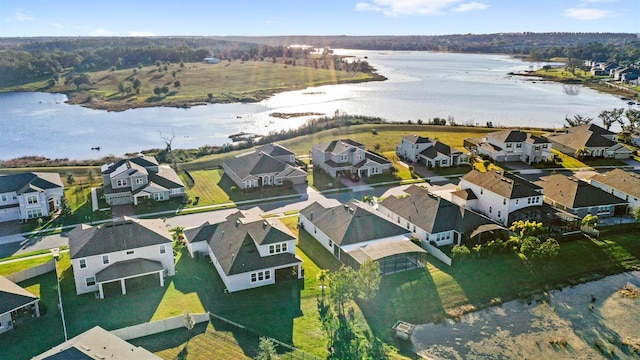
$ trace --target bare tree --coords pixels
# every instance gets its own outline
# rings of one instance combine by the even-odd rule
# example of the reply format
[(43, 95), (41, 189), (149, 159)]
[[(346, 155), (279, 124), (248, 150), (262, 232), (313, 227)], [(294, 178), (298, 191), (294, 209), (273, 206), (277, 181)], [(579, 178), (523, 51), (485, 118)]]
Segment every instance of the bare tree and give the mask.
[(172, 129), (172, 133), (170, 137), (168, 135), (164, 135), (161, 130), (160, 132), (159, 130), (160, 136), (163, 140), (164, 140), (166, 145), (166, 149), (167, 153), (171, 153), (172, 149), (172, 141), (174, 140), (175, 136), (175, 134), (173, 128)]

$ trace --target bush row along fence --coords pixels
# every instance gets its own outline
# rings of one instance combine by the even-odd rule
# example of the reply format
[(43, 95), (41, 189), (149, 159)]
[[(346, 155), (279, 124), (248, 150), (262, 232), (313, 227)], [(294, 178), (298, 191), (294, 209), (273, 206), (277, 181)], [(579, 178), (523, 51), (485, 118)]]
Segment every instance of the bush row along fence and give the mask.
[(263, 336), (257, 332), (237, 323), (215, 314), (210, 313), (212, 323), (216, 323), (216, 331), (214, 333), (215, 336), (231, 343), (237, 344), (236, 340), (225, 335), (224, 331), (231, 331), (250, 338), (254, 338), (257, 344), (260, 338), (263, 337), (267, 338), (273, 342), (280, 350), (286, 352), (279, 356), (283, 360), (287, 359), (312, 360), (321, 360), (322, 358), (305, 352), (288, 344), (282, 342), (275, 339)]
[[(155, 334), (162, 332), (176, 329), (181, 327), (185, 327), (184, 319), (184, 315), (174, 317), (140, 324), (111, 331), (111, 333), (124, 340), (128, 340)], [(192, 315), (196, 324), (207, 321), (209, 321), (209, 313), (193, 313)]]
[(422, 242), (422, 244), (426, 249), (429, 253), (444, 263), (450, 266), (451, 266), (452, 262), (452, 259), (439, 249), (428, 242)]
[(55, 270), (55, 262), (52, 258), (52, 260), (40, 265), (27, 269), (14, 273), (4, 276), (6, 278), (14, 283), (16, 283), (30, 279), (38, 276)]

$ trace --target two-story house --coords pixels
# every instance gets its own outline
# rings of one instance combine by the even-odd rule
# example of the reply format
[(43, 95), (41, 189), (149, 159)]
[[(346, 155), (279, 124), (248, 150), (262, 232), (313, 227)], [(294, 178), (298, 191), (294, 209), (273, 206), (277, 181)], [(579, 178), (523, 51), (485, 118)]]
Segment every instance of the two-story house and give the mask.
[(411, 162), (419, 162), (424, 164), (428, 167), (447, 167), (465, 164), (469, 164), (469, 156), (461, 151), (454, 148), (437, 140), (426, 137), (422, 137), (418, 135), (410, 135), (402, 138), (400, 144), (396, 144), (396, 154), (401, 158)]
[[(412, 185), (403, 191), (410, 196), (389, 196), (378, 204), (378, 210), (390, 220), (410, 230), (414, 237), (425, 243), (431, 242), (437, 246), (466, 244), (470, 241), (479, 241), (483, 233), (500, 231), (506, 233), (506, 229), (485, 216), (435, 195), (427, 190), (416, 185)], [(497, 238), (493, 235), (492, 239)]]
[(95, 226), (83, 224), (73, 229), (69, 234), (69, 250), (77, 294), (81, 294), (98, 291), (100, 299), (104, 298), (104, 286), (109, 283), (119, 282), (122, 294), (126, 294), (126, 280), (149, 275), (158, 276), (160, 286), (164, 286), (164, 278), (175, 274), (174, 258), (172, 246), (173, 241), (165, 223), (158, 219), (149, 220), (135, 219), (126, 217), (122, 220), (116, 219), (111, 222)]
[(607, 130), (595, 124), (585, 124), (564, 129), (562, 132), (545, 134), (545, 136), (552, 144), (554, 149), (570, 156), (576, 156), (579, 149), (583, 156), (598, 157), (621, 159), (629, 159), (634, 151), (617, 142), (617, 134)]
[(295, 255), (296, 237), (278, 219), (264, 219), (248, 212), (242, 212), (238, 211), (229, 215), (224, 222), (212, 224), (206, 223), (196, 228), (186, 229), (184, 233), (190, 254), (194, 256), (196, 252), (208, 255), (225, 286), (227, 292), (234, 292), (273, 284), (290, 279), (299, 279), (303, 278), (302, 260)]
[(495, 171), (481, 172), (477, 170), (473, 170), (461, 177), (458, 187), (462, 190), (451, 193), (453, 202), (479, 212), (508, 227), (513, 221), (519, 220), (521, 215), (525, 218), (534, 219), (533, 213), (523, 212), (524, 209), (543, 206), (543, 189), (539, 186), (528, 181), (520, 176), (502, 171)]
[(314, 168), (320, 168), (333, 177), (353, 175), (360, 177), (367, 177), (372, 175), (385, 173), (390, 171), (391, 167), (391, 162), (387, 159), (383, 157), (366, 150), (364, 145), (350, 139), (342, 139), (313, 145), (311, 151), (311, 156)]
[(620, 169), (614, 169), (603, 173), (592, 176), (589, 180), (590, 184), (627, 202), (628, 202), (630, 211), (640, 206), (640, 174), (633, 172)]
[(114, 163), (105, 164), (101, 166), (101, 172), (105, 199), (108, 205), (137, 204), (140, 199), (152, 199), (156, 201), (164, 201), (174, 197), (185, 196), (185, 187), (181, 179), (171, 167), (164, 165), (159, 165), (156, 159), (145, 155), (140, 156), (121, 160)]
[(425, 259), (426, 251), (411, 241), (411, 230), (380, 215), (367, 205), (354, 199), (342, 205), (327, 207), (315, 202), (301, 210), (299, 216), (299, 227), (303, 229), (327, 251), (344, 264), (357, 269), (362, 264), (366, 261), (377, 261), (380, 265), (380, 271), (384, 274), (408, 270), (423, 266)]
[(63, 195), (63, 185), (59, 173), (30, 172), (24, 173), (0, 176), (0, 222), (16, 220), (23, 220), (34, 219), (46, 216), (56, 211), (60, 208)]
[(14, 322), (25, 316), (32, 317), (40, 317), (39, 298), (35, 295), (26, 290), (5, 277), (0, 276), (0, 334), (10, 330), (14, 328)]
[(241, 154), (227, 161), (223, 162), (222, 166), (226, 175), (241, 189), (246, 189), (263, 187), (268, 186), (279, 186), (283, 185), (288, 181), (293, 185), (306, 183), (308, 174), (303, 170), (295, 166), (295, 154), (289, 150), (279, 145), (271, 143), (260, 147), (250, 152)]
[(499, 131), (486, 134), (483, 138), (475, 138), (465, 139), (465, 146), (475, 153), (480, 156), (488, 156), (496, 162), (503, 162), (520, 161), (529, 164), (549, 161), (553, 160), (552, 149), (551, 143), (547, 139), (516, 129), (510, 129)]

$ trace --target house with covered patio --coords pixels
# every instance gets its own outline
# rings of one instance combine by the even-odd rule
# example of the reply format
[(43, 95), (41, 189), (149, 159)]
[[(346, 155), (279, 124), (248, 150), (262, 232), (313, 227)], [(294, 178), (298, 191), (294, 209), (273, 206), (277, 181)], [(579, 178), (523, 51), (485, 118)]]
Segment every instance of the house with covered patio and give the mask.
[(175, 272), (174, 259), (172, 247), (172, 238), (164, 222), (158, 219), (149, 220), (135, 219), (126, 217), (122, 219), (116, 219), (111, 222), (95, 226), (84, 224), (80, 225), (69, 232), (69, 249), (77, 294), (82, 294), (97, 291), (100, 299), (105, 297), (105, 284), (119, 283), (120, 290), (123, 295), (127, 293), (127, 280), (144, 277), (149, 281), (157, 281), (160, 286), (164, 286), (165, 276), (173, 276)]
[(39, 304), (38, 306), (39, 299), (37, 296), (24, 289), (3, 276), (0, 276), (0, 333), (3, 333), (14, 328), (15, 321), (24, 316), (33, 317), (40, 317)]
[(316, 201), (299, 212), (299, 226), (307, 232), (325, 249), (345, 265), (357, 268), (367, 260), (377, 261), (383, 274), (398, 272), (422, 267), (426, 257), (426, 251), (411, 241), (411, 231), (379, 215), (367, 205), (352, 198), (348, 203), (332, 207), (325, 207)]

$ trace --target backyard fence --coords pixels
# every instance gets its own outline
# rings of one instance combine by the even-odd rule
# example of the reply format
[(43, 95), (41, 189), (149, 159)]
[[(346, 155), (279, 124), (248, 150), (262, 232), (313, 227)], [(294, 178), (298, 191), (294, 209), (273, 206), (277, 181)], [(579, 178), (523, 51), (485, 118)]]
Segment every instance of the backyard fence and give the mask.
[[(176, 329), (181, 327), (185, 327), (184, 319), (184, 315), (174, 317), (140, 324), (111, 331), (111, 333), (124, 340), (128, 340), (155, 334), (166, 331)], [(202, 322), (209, 321), (209, 313), (204, 313), (196, 314), (192, 314), (196, 324)]]
[(4, 276), (6, 278), (14, 283), (16, 283), (30, 279), (49, 272), (54, 271), (55, 267), (55, 262), (52, 258), (52, 260), (40, 265), (27, 269), (14, 273)]
[(290, 345), (269, 337), (262, 336), (257, 332), (237, 323), (215, 314), (210, 313), (212, 323), (215, 323), (216, 330), (213, 335), (225, 341), (236, 344), (238, 343), (233, 336), (225, 333), (227, 331), (233, 332), (243, 336), (256, 339), (256, 345), (261, 337), (269, 338), (279, 349), (286, 352), (280, 355), (281, 360), (289, 359), (312, 360), (321, 360), (322, 358), (305, 352)]
[(446, 264), (450, 266), (451, 266), (452, 262), (452, 259), (439, 249), (428, 242), (422, 242), (428, 252), (435, 257)]

